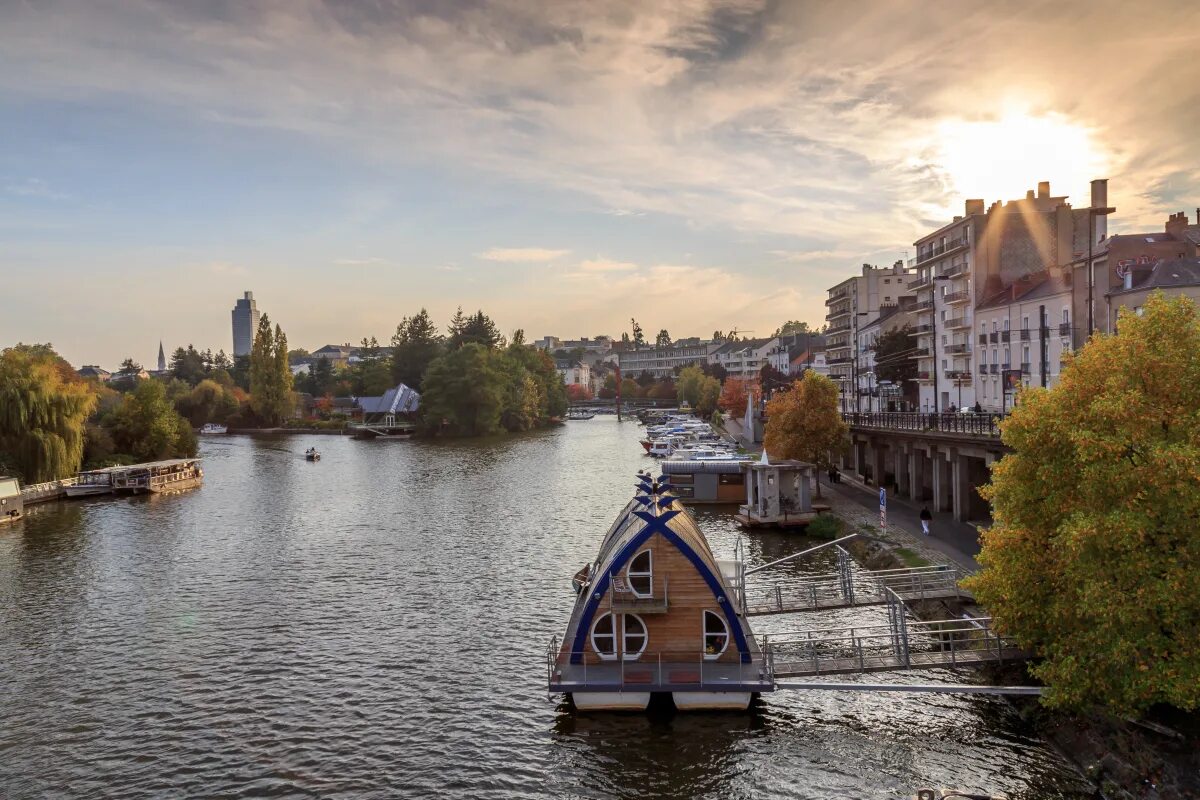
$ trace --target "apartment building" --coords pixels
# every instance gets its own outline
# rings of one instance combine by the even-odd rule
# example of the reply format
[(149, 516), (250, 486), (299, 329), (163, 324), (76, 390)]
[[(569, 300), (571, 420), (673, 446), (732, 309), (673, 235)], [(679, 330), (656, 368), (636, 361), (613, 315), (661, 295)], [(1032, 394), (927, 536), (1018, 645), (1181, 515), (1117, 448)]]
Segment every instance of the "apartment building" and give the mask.
[(859, 372), (857, 360), (861, 352), (860, 329), (878, 318), (882, 309), (899, 306), (901, 297), (910, 295), (909, 282), (916, 273), (906, 268), (903, 261), (897, 261), (891, 267), (881, 268), (863, 263), (860, 275), (847, 279), (828, 290), (826, 324), (826, 360), (831, 378), (839, 385), (841, 407), (844, 413), (857, 410), (862, 407), (859, 392), (864, 384)]
[(669, 347), (648, 347), (618, 352), (618, 363), (624, 377), (633, 377), (646, 371), (656, 378), (672, 377), (677, 367), (705, 364), (709, 359), (709, 355), (720, 346), (710, 341), (693, 338), (678, 341)]
[(730, 376), (745, 379), (757, 378), (764, 364), (770, 363), (771, 353), (779, 348), (779, 337), (767, 338), (749, 339), (727, 342), (713, 349), (708, 358), (708, 363), (721, 365)]

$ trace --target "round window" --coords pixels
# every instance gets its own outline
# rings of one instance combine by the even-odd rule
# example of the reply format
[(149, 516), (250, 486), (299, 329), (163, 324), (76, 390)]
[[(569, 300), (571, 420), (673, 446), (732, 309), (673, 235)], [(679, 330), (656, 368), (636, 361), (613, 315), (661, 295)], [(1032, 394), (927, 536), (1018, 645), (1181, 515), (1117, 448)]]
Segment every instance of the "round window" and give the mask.
[(719, 614), (709, 611), (703, 611), (704, 623), (704, 657), (709, 660), (718, 658), (725, 650), (728, 644), (729, 636), (728, 628), (725, 621)]

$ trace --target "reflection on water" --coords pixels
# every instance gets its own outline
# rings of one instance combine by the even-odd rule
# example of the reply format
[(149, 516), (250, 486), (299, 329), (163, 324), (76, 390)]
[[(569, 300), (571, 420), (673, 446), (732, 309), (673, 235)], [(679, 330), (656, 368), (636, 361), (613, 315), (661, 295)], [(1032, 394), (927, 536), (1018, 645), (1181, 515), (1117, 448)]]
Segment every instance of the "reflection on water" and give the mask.
[[(637, 443), (638, 426), (601, 417), (548, 432), (481, 442), (359, 442), (337, 437), (224, 438), (204, 441), (206, 487), (180, 496), (55, 503), (0, 531), (0, 782), (0, 796), (177, 796), (752, 797), (881, 797), (905, 795), (920, 784), (1009, 792), (1015, 797), (1082, 797), (1084, 787), (1001, 699), (953, 696), (781, 692), (763, 697), (749, 714), (573, 715), (545, 692), (544, 649), (551, 635), (561, 634), (573, 599), (569, 577), (594, 555), (601, 535), (633, 490), (633, 472), (649, 463)], [(718, 555), (731, 556), (739, 532), (725, 513), (705, 510), (697, 514)], [(775, 559), (803, 546), (789, 535), (756, 533), (745, 540), (752, 563)], [(881, 623), (879, 609), (850, 609), (821, 615), (821, 627)], [(814, 626), (810, 617), (756, 618), (759, 632)], [(787, 565), (791, 574), (832, 571), (831, 557)], [(920, 679), (959, 682), (972, 678), (942, 670)], [(323, 460), (304, 462), (302, 451), (316, 444)]]

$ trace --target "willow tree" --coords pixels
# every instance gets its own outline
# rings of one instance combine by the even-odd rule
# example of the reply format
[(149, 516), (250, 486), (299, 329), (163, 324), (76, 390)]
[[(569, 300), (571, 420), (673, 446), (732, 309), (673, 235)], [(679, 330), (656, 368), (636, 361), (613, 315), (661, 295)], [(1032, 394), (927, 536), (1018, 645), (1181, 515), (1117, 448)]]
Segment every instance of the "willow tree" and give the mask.
[(808, 369), (801, 379), (794, 382), (791, 390), (777, 393), (767, 404), (766, 411), (768, 419), (764, 433), (764, 449), (775, 458), (804, 460), (815, 465), (818, 469), (816, 485), (817, 497), (821, 497), (819, 473), (832, 465), (832, 453), (842, 447), (849, 431), (838, 410), (838, 388), (830, 379)]
[(16, 471), (27, 484), (68, 477), (78, 470), (83, 455), (85, 422), (96, 406), (96, 397), (91, 387), (76, 377), (70, 366), (47, 345), (17, 346), (0, 352), (0, 460)]
[(276, 325), (273, 330), (268, 316), (264, 313), (260, 318), (259, 324), (251, 351), (249, 368), (250, 378), (251, 407), (257, 417), (270, 425), (277, 425), (293, 410), (292, 377), (287, 358), (287, 339), (280, 326)]
[(1013, 451), (994, 465), (991, 482), (981, 493), (993, 503), (994, 524), (982, 535), (981, 570), (968, 584), (994, 617), (996, 628), (1042, 658), (1031, 670), (1048, 685), (1046, 703), (1064, 707), (1101, 707), (1124, 713), (1164, 702), (1184, 709), (1200, 706), (1200, 537), (1196, 533), (1200, 510), (1200, 319), (1191, 300), (1154, 295), (1142, 307), (1142, 315), (1121, 314), (1116, 336), (1097, 335), (1071, 359), (1054, 388), (1021, 391), (1014, 411), (1002, 426), (1002, 438)]

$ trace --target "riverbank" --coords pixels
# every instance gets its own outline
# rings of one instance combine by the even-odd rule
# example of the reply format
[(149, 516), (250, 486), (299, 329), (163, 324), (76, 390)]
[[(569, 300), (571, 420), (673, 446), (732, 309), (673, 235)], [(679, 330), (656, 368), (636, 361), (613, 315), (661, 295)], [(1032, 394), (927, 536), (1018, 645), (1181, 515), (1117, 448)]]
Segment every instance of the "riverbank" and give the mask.
[(281, 434), (306, 435), (324, 435), (347, 436), (353, 435), (353, 431), (347, 428), (339, 429), (290, 427), (276, 427), (274, 428), (229, 428), (226, 435), (277, 435)]

